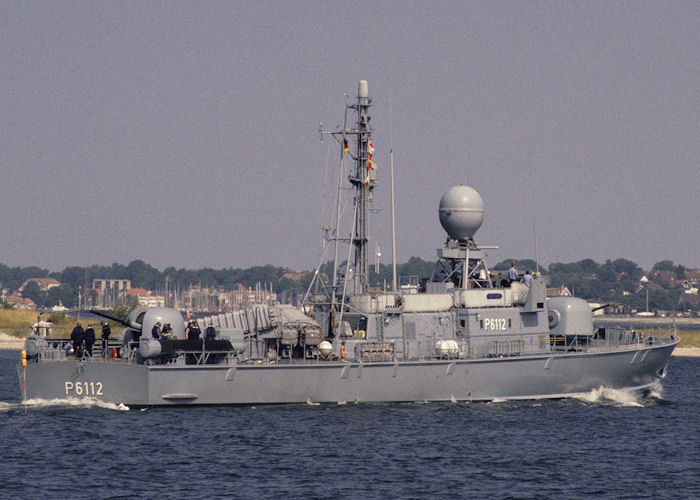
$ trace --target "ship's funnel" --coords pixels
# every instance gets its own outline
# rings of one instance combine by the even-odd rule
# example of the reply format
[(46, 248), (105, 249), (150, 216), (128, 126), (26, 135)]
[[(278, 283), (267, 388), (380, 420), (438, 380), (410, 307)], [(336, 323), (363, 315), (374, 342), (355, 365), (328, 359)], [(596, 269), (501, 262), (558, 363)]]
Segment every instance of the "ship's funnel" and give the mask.
[(462, 185), (451, 187), (442, 197), (439, 206), (439, 218), (442, 226), (448, 234), (450, 238), (461, 241), (465, 241), (472, 238), (481, 225), (484, 217), (484, 211), (483, 200), (477, 191), (470, 187)]
[(361, 80), (358, 87), (358, 97), (361, 98), (366, 98), (369, 96), (368, 89), (368, 85), (366, 80)]

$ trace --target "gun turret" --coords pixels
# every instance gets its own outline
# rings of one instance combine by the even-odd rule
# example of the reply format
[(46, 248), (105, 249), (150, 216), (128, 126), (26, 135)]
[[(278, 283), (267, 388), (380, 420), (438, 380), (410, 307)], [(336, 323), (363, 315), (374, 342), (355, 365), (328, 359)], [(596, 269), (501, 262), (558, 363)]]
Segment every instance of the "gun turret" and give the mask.
[(163, 325), (168, 324), (171, 326), (171, 334), (174, 339), (185, 339), (185, 325), (184, 320), (180, 312), (173, 308), (155, 307), (137, 307), (129, 313), (125, 320), (120, 319), (100, 311), (92, 310), (90, 311), (99, 316), (107, 318), (123, 325), (126, 329), (122, 332), (126, 341), (135, 341), (145, 334), (149, 340), (153, 331), (153, 327), (158, 323), (160, 329)]

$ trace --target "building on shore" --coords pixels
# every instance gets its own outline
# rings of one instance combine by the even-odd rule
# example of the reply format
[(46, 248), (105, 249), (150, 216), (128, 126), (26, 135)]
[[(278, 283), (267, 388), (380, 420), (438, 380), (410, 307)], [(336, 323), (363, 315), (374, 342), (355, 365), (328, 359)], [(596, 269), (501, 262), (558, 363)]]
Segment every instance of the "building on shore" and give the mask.
[(92, 297), (94, 301), (93, 305), (98, 307), (107, 308), (111, 308), (120, 303), (124, 303), (128, 297), (127, 293), (131, 288), (131, 282), (127, 279), (108, 279), (100, 278), (92, 280)]

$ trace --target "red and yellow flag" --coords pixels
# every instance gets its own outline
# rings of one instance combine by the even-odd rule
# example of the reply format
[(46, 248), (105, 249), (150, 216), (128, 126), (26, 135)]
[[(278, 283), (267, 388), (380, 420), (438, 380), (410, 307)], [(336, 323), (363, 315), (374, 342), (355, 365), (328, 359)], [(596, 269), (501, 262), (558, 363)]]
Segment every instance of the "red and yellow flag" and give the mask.
[(374, 151), (374, 148), (371, 139), (369, 139), (368, 144), (368, 150), (367, 148), (368, 153), (367, 170), (364, 184), (367, 186), (369, 185), (370, 177), (370, 170), (374, 170), (374, 165), (372, 160)]

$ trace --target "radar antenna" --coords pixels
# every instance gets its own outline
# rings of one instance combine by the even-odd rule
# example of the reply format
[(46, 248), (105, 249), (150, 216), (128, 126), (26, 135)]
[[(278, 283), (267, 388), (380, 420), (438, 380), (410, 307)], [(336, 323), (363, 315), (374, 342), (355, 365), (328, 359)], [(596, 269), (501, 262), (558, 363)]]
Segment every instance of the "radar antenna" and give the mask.
[(483, 222), (484, 214), (484, 208), (483, 201), (479, 193), (471, 187), (460, 185), (450, 188), (441, 198), (439, 208), (439, 218), (441, 224), (448, 236), (442, 249), (438, 249), (438, 260), (433, 279), (439, 282), (451, 281), (457, 288), (470, 288), (474, 287), (489, 288), (493, 287), (483, 250), (498, 248), (494, 246), (485, 246), (477, 245), (473, 238)]

